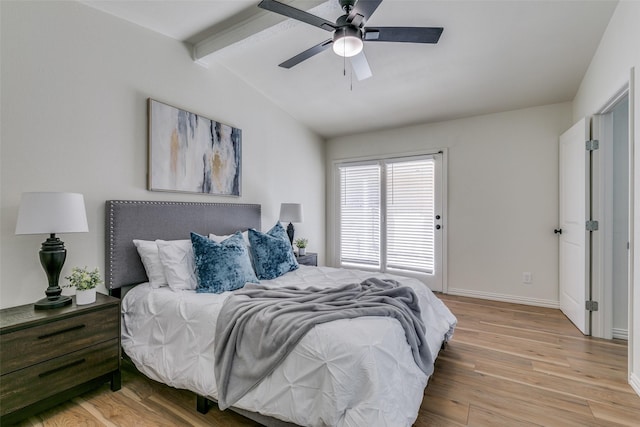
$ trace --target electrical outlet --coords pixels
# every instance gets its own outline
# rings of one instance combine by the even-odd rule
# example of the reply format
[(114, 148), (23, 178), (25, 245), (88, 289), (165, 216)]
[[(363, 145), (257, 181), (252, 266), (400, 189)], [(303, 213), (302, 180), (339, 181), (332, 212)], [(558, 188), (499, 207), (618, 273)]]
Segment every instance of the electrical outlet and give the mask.
[(525, 284), (531, 284), (533, 279), (532, 277), (532, 273), (530, 272), (523, 272), (522, 275), (522, 282)]

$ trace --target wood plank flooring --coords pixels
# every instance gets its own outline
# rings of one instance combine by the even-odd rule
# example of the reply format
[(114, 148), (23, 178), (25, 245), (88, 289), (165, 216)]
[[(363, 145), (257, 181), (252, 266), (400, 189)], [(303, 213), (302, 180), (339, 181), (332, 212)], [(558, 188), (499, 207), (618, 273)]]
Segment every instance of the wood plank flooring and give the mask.
[(459, 323), (453, 339), (437, 361), (435, 373), (427, 387), (416, 426), (452, 425), (473, 426), (595, 426), (640, 426), (640, 399), (627, 383), (627, 341), (593, 339), (582, 335), (559, 310), (542, 308), (442, 295), (441, 297), (458, 318)]
[[(451, 296), (440, 295), (459, 321), (454, 337), (437, 361), (435, 370), (426, 392), (415, 427), (449, 426), (640, 426), (640, 399), (627, 383), (627, 346), (625, 341), (592, 339), (584, 336), (557, 310)], [(121, 391), (112, 394), (107, 385), (79, 397), (57, 408), (34, 416), (19, 425), (24, 426), (209, 426), (258, 426), (253, 422), (229, 411), (221, 412), (214, 408), (204, 416), (195, 410), (195, 396), (190, 392), (174, 389), (147, 379), (125, 361), (123, 368), (123, 386)]]

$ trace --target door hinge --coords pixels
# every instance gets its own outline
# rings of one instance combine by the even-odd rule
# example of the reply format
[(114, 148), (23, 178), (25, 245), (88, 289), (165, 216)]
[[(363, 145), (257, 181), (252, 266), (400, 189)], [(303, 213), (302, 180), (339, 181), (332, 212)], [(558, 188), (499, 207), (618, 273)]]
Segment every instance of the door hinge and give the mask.
[(588, 220), (590, 221), (586, 221), (586, 230), (589, 231), (597, 231), (599, 227), (599, 225), (598, 221), (592, 220)]
[(598, 302), (596, 301), (586, 301), (585, 308), (586, 310), (591, 312), (598, 311)]
[(598, 150), (599, 148), (599, 140), (590, 140), (586, 141), (586, 149), (587, 151), (591, 151)]

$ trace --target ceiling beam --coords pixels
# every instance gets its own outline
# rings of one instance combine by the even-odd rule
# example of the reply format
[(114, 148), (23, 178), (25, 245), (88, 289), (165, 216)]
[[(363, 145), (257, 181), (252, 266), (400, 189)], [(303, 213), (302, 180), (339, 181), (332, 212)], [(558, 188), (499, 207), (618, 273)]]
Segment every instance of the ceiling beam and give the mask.
[[(251, 36), (278, 24), (288, 18), (281, 15), (267, 11), (256, 6), (244, 10), (223, 22), (212, 27), (201, 36), (206, 38), (197, 41), (193, 41), (192, 53), (194, 61), (201, 63), (203, 59), (221, 49), (239, 42)], [(281, 2), (300, 9), (307, 11), (327, 1), (325, 0), (280, 0)]]

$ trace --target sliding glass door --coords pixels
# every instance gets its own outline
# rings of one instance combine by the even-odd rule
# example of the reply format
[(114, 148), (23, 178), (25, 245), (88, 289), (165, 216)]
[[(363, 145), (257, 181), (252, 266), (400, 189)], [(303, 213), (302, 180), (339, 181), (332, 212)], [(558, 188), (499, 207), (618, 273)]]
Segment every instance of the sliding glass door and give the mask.
[(372, 161), (343, 163), (338, 165), (339, 197), (339, 266), (386, 272), (417, 277), (428, 285), (433, 290), (442, 291), (443, 286), (442, 263), (442, 229), (444, 222), (442, 207), (442, 154), (383, 159)]

